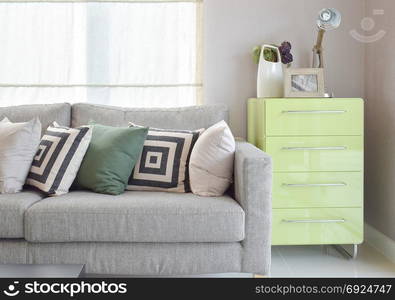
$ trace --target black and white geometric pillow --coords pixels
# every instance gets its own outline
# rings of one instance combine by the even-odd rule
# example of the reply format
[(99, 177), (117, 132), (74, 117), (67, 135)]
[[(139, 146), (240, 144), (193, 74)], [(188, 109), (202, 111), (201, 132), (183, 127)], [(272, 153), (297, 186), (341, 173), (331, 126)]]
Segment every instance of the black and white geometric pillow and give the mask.
[(69, 189), (73, 182), (76, 176), (82, 161), (87, 150), (92, 136), (92, 128), (88, 126), (77, 128), (60, 127), (55, 121), (54, 124), (48, 128), (45, 134), (42, 138), (37, 152), (34, 158), (26, 183), (39, 189), (49, 195), (60, 195), (68, 193)]
[(193, 147), (202, 131), (165, 130), (161, 129), (150, 128), (140, 157), (136, 164), (128, 183), (127, 190), (179, 192), (179, 193), (190, 192), (189, 175), (189, 170), (188, 166), (190, 157)]

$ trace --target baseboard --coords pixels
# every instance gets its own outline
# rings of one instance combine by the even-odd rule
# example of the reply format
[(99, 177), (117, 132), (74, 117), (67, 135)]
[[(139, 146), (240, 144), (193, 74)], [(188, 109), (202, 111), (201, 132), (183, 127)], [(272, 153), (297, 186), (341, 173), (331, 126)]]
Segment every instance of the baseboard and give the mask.
[(377, 250), (385, 256), (390, 260), (395, 263), (395, 241), (391, 239), (370, 225), (365, 223), (365, 241), (371, 246)]

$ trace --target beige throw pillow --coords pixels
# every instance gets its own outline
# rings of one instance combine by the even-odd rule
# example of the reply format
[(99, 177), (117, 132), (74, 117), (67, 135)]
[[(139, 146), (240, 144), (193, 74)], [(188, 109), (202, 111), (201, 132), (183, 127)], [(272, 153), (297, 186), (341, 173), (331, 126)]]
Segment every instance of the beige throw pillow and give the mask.
[(12, 123), (5, 117), (0, 123), (0, 193), (16, 193), (21, 191), (25, 182), (32, 162), (38, 147), (40, 141), (41, 129), (41, 124), (38, 118), (37, 118), (25, 123)]
[(206, 130), (197, 141), (193, 149), (191, 154), (189, 167), (190, 181), (192, 192), (197, 195), (210, 197), (221, 196), (227, 190), (233, 179), (234, 158), (236, 146), (235, 140), (231, 131), (225, 121), (221, 121)]

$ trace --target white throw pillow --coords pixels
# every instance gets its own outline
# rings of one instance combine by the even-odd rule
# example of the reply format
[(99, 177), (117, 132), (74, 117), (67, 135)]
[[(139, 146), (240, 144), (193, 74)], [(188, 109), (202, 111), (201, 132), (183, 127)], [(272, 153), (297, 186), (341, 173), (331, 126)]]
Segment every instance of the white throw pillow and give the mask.
[(73, 128), (63, 127), (54, 122), (52, 126), (49, 126), (39, 145), (38, 149), (31, 166), (30, 172), (26, 183), (37, 188), (51, 196), (62, 195), (68, 192), (78, 172), (83, 159), (89, 146), (92, 135), (92, 128), (88, 126)]
[(12, 123), (5, 117), (0, 123), (0, 193), (16, 193), (21, 191), (25, 182), (40, 141), (41, 129), (41, 124), (38, 118), (37, 118), (25, 123)]
[(234, 158), (236, 146), (234, 136), (225, 121), (221, 121), (206, 130), (197, 141), (192, 151), (189, 166), (190, 184), (193, 193), (202, 196), (213, 197), (223, 195), (233, 180)]

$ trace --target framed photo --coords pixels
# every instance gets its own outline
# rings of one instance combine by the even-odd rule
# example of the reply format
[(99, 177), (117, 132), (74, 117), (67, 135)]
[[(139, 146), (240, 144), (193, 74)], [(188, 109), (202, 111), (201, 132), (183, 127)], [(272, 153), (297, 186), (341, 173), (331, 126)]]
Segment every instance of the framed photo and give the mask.
[(304, 68), (300, 69), (296, 68), (290, 68), (285, 70), (284, 87), (284, 96), (288, 98), (300, 98), (313, 97), (311, 98), (320, 97), (324, 97), (325, 93), (324, 76), (324, 72), (322, 68)]

